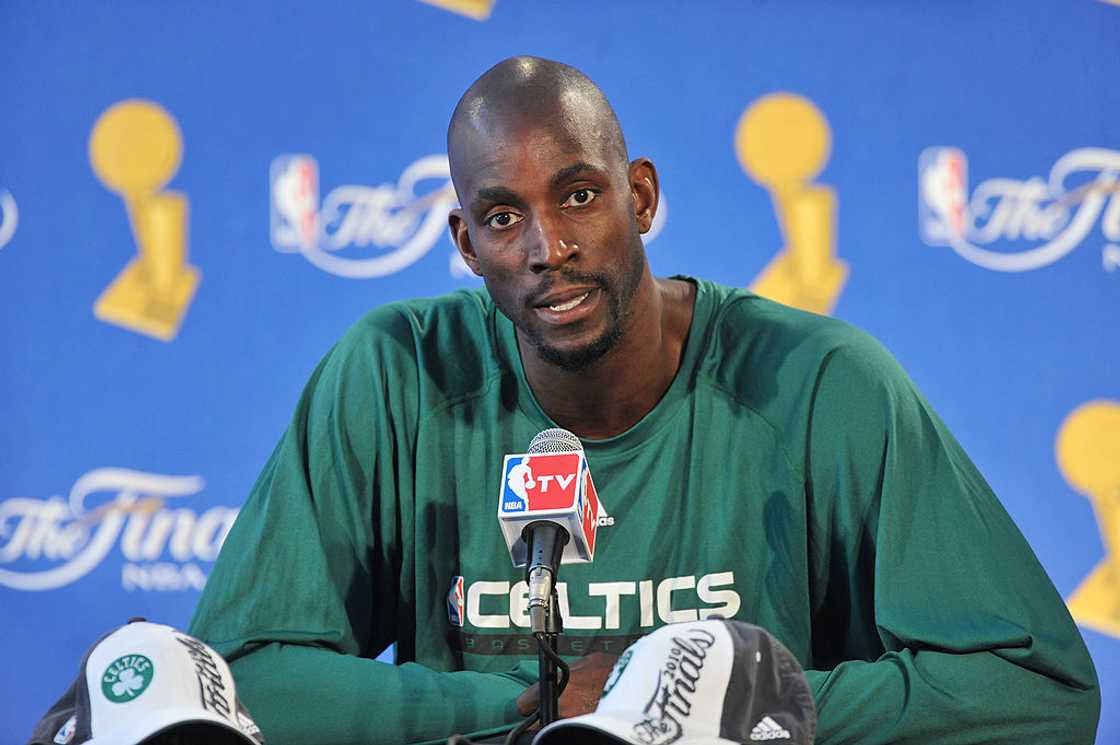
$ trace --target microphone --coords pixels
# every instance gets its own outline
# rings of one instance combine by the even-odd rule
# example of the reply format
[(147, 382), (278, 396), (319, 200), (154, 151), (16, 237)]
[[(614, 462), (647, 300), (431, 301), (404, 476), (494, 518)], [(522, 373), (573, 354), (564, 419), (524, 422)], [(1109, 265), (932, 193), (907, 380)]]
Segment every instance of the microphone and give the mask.
[(498, 507), (498, 517), (514, 567), (526, 566), (526, 580), (529, 587), (528, 610), (533, 633), (547, 631), (552, 595), (560, 564), (585, 563), (593, 560), (599, 511), (598, 497), (580, 441), (575, 435), (564, 429), (554, 428), (540, 432), (532, 439), (527, 453), (505, 455)]

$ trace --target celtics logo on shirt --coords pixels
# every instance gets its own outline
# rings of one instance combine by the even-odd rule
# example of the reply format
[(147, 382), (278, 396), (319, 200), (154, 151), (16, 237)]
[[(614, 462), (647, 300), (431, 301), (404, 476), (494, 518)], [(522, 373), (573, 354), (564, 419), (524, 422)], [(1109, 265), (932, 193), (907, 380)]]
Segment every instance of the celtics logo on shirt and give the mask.
[(137, 654), (130, 654), (118, 658), (107, 667), (101, 678), (101, 689), (106, 698), (115, 703), (125, 703), (138, 697), (147, 689), (154, 675), (154, 666), (147, 657)]

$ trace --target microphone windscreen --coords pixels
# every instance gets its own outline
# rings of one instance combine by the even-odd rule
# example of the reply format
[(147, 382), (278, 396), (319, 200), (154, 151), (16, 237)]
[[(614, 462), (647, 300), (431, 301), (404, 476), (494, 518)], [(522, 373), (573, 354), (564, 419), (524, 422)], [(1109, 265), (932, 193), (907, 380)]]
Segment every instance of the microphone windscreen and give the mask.
[(532, 454), (574, 452), (583, 450), (582, 444), (577, 436), (564, 428), (552, 428), (541, 431), (533, 437), (527, 451)]

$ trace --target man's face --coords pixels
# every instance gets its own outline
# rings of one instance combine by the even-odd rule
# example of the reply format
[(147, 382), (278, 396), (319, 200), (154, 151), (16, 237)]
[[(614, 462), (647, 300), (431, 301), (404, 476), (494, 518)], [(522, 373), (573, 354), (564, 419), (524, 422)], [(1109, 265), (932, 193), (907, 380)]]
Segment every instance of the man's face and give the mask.
[(468, 265), (483, 277), (496, 306), (513, 321), (523, 339), (534, 346), (542, 358), (569, 370), (579, 370), (606, 354), (621, 337), (632, 308), (632, 301), (646, 270), (631, 182), (631, 172), (615, 148), (594, 133), (583, 133), (572, 117), (559, 116), (547, 125), (514, 124), (472, 134), (469, 144), (455, 149), (457, 184), (463, 208), (451, 216), (452, 233)]

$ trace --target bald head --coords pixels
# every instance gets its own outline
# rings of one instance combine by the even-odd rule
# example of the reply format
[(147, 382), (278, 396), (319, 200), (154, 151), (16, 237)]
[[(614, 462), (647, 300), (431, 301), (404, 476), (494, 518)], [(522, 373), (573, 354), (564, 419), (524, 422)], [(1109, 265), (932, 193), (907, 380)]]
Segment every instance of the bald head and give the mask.
[(583, 73), (571, 66), (531, 56), (520, 56), (504, 60), (487, 71), (468, 88), (455, 107), (448, 129), (448, 151), (454, 180), (458, 166), (477, 157), (479, 148), (486, 148), (488, 143), (515, 130), (537, 127), (553, 127), (562, 132), (574, 133), (611, 151), (624, 168), (628, 161), (624, 138), (615, 113), (600, 89)]

